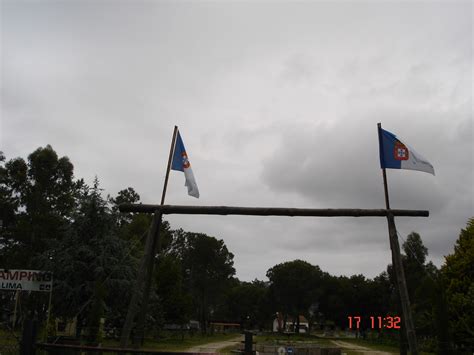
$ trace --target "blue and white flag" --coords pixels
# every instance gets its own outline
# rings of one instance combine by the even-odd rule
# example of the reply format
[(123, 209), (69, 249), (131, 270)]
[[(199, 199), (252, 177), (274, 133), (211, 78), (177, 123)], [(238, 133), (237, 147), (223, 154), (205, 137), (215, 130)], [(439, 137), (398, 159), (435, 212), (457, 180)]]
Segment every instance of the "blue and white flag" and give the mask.
[(172, 170), (183, 171), (185, 176), (185, 185), (188, 189), (188, 195), (199, 198), (199, 192), (189, 160), (182, 139), (178, 130), (175, 144), (173, 157), (171, 167)]
[(435, 175), (433, 165), (429, 163), (426, 159), (412, 148), (403, 142), (394, 134), (379, 127), (379, 140), (380, 160), (381, 168), (402, 169), (416, 170), (426, 172)]

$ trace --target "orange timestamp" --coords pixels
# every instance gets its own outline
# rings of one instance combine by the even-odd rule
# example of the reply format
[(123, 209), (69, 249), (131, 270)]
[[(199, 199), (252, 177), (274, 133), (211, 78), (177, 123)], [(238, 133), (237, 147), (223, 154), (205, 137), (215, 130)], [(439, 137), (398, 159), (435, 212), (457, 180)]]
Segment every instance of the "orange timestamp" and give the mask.
[(364, 320), (365, 328), (369, 328), (368, 324), (370, 320), (370, 329), (401, 329), (401, 318), (397, 316), (370, 316), (363, 319), (361, 316), (348, 316), (349, 329), (359, 329), (364, 326), (361, 324)]

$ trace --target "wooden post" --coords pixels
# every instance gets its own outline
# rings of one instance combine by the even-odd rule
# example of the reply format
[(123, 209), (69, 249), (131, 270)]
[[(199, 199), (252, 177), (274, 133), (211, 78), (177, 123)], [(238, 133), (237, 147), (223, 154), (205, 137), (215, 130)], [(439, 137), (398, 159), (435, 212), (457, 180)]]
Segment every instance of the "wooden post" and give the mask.
[(132, 295), (123, 328), (122, 328), (120, 345), (122, 348), (127, 347), (135, 316), (139, 310), (139, 304), (142, 299), (143, 295), (143, 287), (145, 282), (146, 270), (149, 260), (152, 254), (153, 242), (153, 237), (151, 236), (154, 231), (155, 224), (153, 222), (151, 228), (149, 228), (148, 233), (145, 244), (145, 253), (141, 260), (134, 288), (132, 291)]
[(23, 323), (22, 336), (20, 346), (20, 355), (35, 355), (36, 351), (35, 350), (36, 339), (37, 333), (37, 319), (29, 319), (33, 317), (29, 316), (27, 320), (26, 318)]
[[(408, 293), (404, 272), (396, 228), (393, 214), (391, 213), (389, 200), (387, 179), (386, 174), (386, 169), (382, 168), (384, 187), (385, 200), (386, 204), (389, 236), (390, 244), (392, 255), (392, 262), (396, 277), (401, 303), (403, 315), (410, 351), (412, 355), (418, 355), (416, 335), (412, 316), (410, 307), (410, 303)], [(381, 123), (378, 123), (378, 130), (380, 149), (382, 155), (383, 143), (381, 133)]]
[(13, 317), (12, 322), (12, 328), (14, 331), (15, 327), (17, 318), (17, 311), (18, 303), (20, 292), (20, 290), (17, 290), (15, 294), (15, 301)]
[(246, 355), (250, 355), (254, 354), (253, 349), (253, 333), (250, 331), (245, 331), (244, 334), (244, 349), (243, 353)]
[[(146, 319), (146, 315), (152, 278), (155, 257), (159, 243), (159, 234), (162, 218), (162, 212), (155, 211), (150, 229), (147, 238), (145, 248), (145, 254), (141, 261), (135, 288), (129, 306), (126, 319), (122, 330), (121, 339), (121, 347), (127, 347), (135, 316), (138, 312), (138, 317), (136, 330), (134, 338), (135, 345), (139, 346), (144, 337), (144, 331)], [(178, 129), (177, 125), (174, 128), (165, 178), (161, 201), (161, 205), (163, 205), (166, 193), (170, 170)]]
[(48, 308), (48, 312), (46, 324), (46, 329), (44, 338), (45, 342), (47, 342), (48, 336), (49, 327), (51, 319), (52, 298), (52, 295), (53, 289), (51, 288), (49, 297)]
[(139, 347), (143, 343), (146, 319), (146, 315), (150, 289), (156, 252), (158, 241), (160, 234), (159, 232), (163, 215), (157, 211), (153, 216), (151, 232), (149, 235), (151, 239), (150, 251), (146, 258), (144, 265), (144, 280), (143, 291), (141, 299), (141, 305), (138, 311), (137, 322), (133, 339), (134, 346)]

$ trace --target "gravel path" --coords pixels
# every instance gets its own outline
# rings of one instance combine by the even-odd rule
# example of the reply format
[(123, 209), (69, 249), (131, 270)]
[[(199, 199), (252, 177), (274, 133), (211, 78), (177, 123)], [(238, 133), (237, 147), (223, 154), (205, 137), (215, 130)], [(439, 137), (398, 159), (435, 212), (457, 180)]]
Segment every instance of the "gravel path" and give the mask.
[(375, 355), (392, 355), (397, 353), (388, 352), (384, 351), (373, 350), (366, 347), (361, 346), (342, 341), (331, 340), (335, 345), (342, 348), (342, 353), (344, 353), (344, 349), (349, 350), (360, 352), (362, 353), (360, 354)]
[(199, 345), (185, 350), (186, 352), (195, 353), (201, 352), (210, 353), (215, 353), (219, 350), (226, 347), (238, 344), (239, 343), (243, 340), (243, 337), (244, 336), (240, 335), (236, 337), (225, 341), (215, 342), (204, 344)]

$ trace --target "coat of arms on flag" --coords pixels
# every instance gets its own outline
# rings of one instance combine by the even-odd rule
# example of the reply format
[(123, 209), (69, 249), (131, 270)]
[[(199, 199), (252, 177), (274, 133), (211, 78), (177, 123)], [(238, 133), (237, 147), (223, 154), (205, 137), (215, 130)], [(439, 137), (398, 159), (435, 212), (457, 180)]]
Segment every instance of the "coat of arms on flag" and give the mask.
[(394, 147), (394, 158), (397, 160), (408, 160), (409, 158), (409, 152), (407, 148), (404, 144), (399, 141), (396, 141)]

